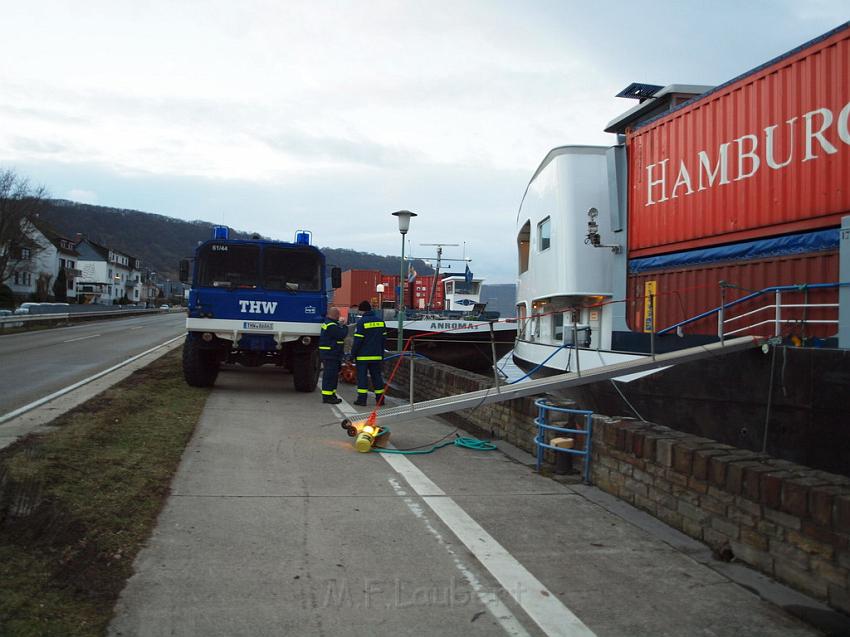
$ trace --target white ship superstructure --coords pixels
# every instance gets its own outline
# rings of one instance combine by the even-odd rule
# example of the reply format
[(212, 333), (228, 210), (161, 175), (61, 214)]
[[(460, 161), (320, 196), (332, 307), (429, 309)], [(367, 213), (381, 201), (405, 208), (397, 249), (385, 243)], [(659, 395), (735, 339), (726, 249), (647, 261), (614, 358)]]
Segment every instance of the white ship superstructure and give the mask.
[[(518, 260), (517, 305), (518, 334), (513, 355), (516, 363), (526, 370), (539, 366), (541, 374), (574, 371), (635, 358), (632, 354), (611, 351), (611, 337), (618, 315), (615, 299), (616, 277), (620, 269), (620, 250), (614, 238), (624, 234), (616, 199), (612, 204), (610, 179), (615, 179), (608, 165), (614, 160), (614, 149), (594, 146), (567, 146), (554, 149), (548, 154), (532, 177), (522, 201), (517, 219), (517, 246)], [(588, 239), (588, 224), (591, 220), (598, 225), (597, 235), (612, 241), (609, 245), (594, 247)], [(575, 338), (580, 348), (572, 347)]]

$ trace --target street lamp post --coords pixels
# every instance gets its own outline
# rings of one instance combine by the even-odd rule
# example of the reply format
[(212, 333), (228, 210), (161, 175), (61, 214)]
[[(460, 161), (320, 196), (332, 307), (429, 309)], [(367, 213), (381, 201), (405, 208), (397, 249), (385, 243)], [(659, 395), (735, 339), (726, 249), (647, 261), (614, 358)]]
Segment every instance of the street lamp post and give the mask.
[(405, 258), (404, 254), (405, 248), (405, 236), (409, 229), (411, 219), (418, 214), (405, 210), (400, 210), (391, 214), (397, 217), (398, 221), (399, 231), (402, 236), (400, 275), (398, 294), (398, 320), (397, 343), (397, 351), (402, 351), (403, 345), (404, 298), (403, 288), (405, 281)]

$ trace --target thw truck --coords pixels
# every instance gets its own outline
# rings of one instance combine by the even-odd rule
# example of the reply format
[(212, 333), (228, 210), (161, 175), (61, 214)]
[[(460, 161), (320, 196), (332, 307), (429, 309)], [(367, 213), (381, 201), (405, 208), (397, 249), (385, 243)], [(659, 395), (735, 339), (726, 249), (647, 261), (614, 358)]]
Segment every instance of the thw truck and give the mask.
[[(310, 243), (310, 232), (298, 231), (294, 243), (254, 239), (230, 239), (227, 227), (215, 227), (212, 239), (202, 243), (195, 250), (193, 268), (187, 258), (180, 262), (180, 281), (191, 284), (188, 300), (187, 334), (183, 351), (183, 374), (188, 385), (203, 387), (213, 385), (222, 363), (254, 367), (266, 364), (281, 366), (292, 372), (296, 391), (310, 392), (315, 389), (319, 372), (318, 342), (322, 320), (327, 311), (326, 265), (324, 255)], [(331, 287), (338, 288), (341, 284), (340, 268), (331, 268)]]

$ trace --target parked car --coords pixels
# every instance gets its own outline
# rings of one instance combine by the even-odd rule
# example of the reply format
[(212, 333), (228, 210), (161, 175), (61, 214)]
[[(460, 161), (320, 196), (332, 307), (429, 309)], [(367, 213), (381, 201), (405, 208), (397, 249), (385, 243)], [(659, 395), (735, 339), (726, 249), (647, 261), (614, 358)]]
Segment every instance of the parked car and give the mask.
[(159, 309), (163, 309), (166, 310), (170, 309), (170, 305), (166, 304), (163, 304), (159, 306)]
[(0, 317), (4, 317), (7, 316), (12, 315), (12, 310), (0, 309)]
[(35, 309), (41, 304), (32, 302), (22, 303), (16, 310), (15, 308), (14, 314), (18, 315), (22, 315), (26, 314), (35, 313)]

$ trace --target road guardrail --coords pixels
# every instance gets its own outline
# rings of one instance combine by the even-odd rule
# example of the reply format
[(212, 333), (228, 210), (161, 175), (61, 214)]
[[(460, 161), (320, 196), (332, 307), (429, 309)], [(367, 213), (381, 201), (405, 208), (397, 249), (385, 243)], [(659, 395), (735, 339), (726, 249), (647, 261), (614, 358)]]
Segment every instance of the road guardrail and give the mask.
[(100, 318), (116, 318), (152, 314), (182, 312), (186, 309), (181, 307), (164, 310), (158, 308), (125, 310), (114, 310), (98, 312), (74, 312), (13, 315), (0, 317), (0, 332), (7, 328), (22, 327), (28, 323), (38, 323), (53, 322), (58, 323), (76, 321), (83, 321)]

